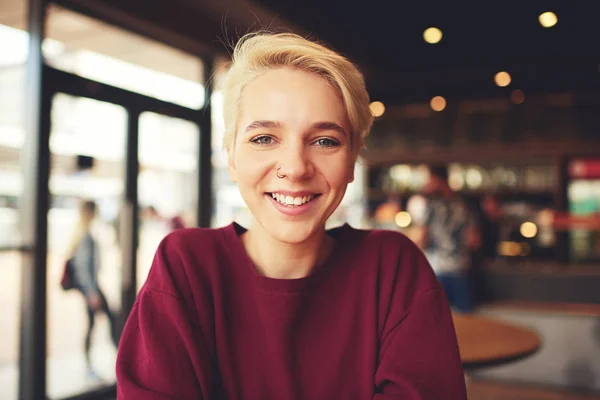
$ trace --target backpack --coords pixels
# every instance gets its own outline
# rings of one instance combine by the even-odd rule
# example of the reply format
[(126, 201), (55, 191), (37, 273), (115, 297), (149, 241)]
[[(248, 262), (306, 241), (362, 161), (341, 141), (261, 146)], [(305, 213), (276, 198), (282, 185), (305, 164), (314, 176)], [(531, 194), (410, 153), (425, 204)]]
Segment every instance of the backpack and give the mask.
[(65, 262), (63, 269), (62, 277), (60, 282), (62, 289), (66, 291), (72, 289), (76, 288), (75, 273), (73, 259), (71, 258)]

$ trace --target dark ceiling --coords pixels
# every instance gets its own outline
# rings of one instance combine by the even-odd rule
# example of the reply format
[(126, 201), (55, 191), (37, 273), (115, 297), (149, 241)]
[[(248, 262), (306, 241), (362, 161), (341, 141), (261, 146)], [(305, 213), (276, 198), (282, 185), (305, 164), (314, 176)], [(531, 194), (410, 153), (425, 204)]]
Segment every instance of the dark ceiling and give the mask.
[[(600, 34), (599, 29), (600, 5), (598, 1), (547, 0), (465, 1), (398, 1), (372, 0), (368, 1), (314, 0), (254, 0), (257, 4), (292, 22), (307, 32), (334, 47), (361, 65), (366, 76), (371, 97), (395, 103), (423, 100), (439, 94), (451, 97), (487, 97), (518, 88), (530, 91), (557, 91), (569, 89), (599, 89)], [(431, 25), (443, 30), (443, 38), (439, 44), (431, 45), (423, 41), (422, 32)], [(551, 28), (543, 28), (538, 21), (538, 15), (546, 11), (552, 11), (558, 15), (558, 24)], [(494, 84), (493, 75), (503, 69), (512, 75), (513, 81), (508, 88), (499, 88)]]
[[(427, 101), (434, 96), (474, 99), (507, 95), (516, 88), (527, 92), (560, 92), (570, 90), (600, 91), (600, 22), (600, 2), (596, 0), (542, 0), (464, 1), (432, 0), (425, 1), (361, 0), (129, 0), (114, 2), (99, 0), (53, 0), (73, 9), (83, 11), (198, 55), (225, 53), (224, 41), (229, 42), (244, 33), (264, 26), (297, 31), (325, 42), (358, 63), (365, 74), (371, 97), (392, 104)], [(440, 28), (444, 35), (440, 43), (431, 46), (422, 39), (423, 31), (432, 25)], [(558, 17), (558, 24), (551, 28), (542, 28), (537, 18), (544, 11), (554, 11)], [(492, 78), (501, 70), (511, 73), (512, 82), (508, 87), (498, 88)]]

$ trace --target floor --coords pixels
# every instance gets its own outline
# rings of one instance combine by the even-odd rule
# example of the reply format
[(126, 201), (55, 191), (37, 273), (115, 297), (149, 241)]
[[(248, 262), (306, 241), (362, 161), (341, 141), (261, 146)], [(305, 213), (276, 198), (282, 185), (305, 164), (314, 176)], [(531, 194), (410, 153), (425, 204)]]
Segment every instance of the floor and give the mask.
[(540, 336), (542, 346), (535, 354), (523, 360), (496, 367), (485, 368), (472, 374), (473, 378), (502, 382), (512, 382), (541, 387), (577, 388), (579, 390), (600, 393), (600, 316), (588, 313), (568, 313), (561, 311), (543, 311), (539, 309), (521, 309), (490, 307), (481, 307), (478, 312), (488, 317), (533, 330)]
[[(478, 312), (492, 318), (523, 326), (537, 331), (542, 340), (542, 349), (527, 359), (504, 366), (483, 370), (473, 375), (469, 385), (469, 400), (600, 400), (600, 305), (553, 304), (526, 302), (497, 303), (480, 308)], [(577, 392), (565, 388), (579, 388)]]
[[(102, 388), (115, 382), (114, 364), (116, 356), (116, 352), (109, 341), (95, 345), (92, 349), (92, 355), (95, 371), (95, 375), (88, 375), (85, 363), (85, 357), (81, 354), (68, 354), (60, 356), (55, 356), (49, 359), (47, 365), (47, 390), (49, 399), (58, 399), (77, 395), (84, 392)], [(0, 400), (17, 400), (18, 369), (14, 363), (9, 365), (0, 365)]]
[(600, 394), (577, 394), (561, 390), (543, 389), (543, 388), (520, 385), (514, 385), (495, 382), (474, 380), (469, 383), (468, 399), (471, 400), (600, 400)]

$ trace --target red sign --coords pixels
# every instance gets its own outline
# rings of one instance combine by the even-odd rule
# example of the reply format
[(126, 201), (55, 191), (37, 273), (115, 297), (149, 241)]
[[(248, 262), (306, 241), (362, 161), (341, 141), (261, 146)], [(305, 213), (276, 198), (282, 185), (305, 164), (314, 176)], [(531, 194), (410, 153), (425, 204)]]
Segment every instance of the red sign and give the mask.
[(569, 164), (569, 175), (571, 178), (594, 179), (600, 179), (600, 159), (574, 159)]
[(554, 212), (552, 218), (551, 224), (554, 229), (559, 230), (581, 229), (590, 230), (600, 230), (600, 214), (578, 215), (560, 212)]

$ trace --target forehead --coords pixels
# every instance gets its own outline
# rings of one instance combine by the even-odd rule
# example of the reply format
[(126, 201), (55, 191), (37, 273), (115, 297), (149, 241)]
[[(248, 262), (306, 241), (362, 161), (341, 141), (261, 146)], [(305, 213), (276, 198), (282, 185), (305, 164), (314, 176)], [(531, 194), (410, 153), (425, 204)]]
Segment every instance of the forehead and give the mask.
[(266, 72), (247, 85), (244, 90), (241, 100), (240, 116), (243, 122), (250, 120), (274, 120), (279, 121), (286, 125), (292, 125), (327, 120), (337, 123), (348, 129), (348, 119), (341, 93), (322, 77), (300, 70), (288, 68), (282, 68)]

